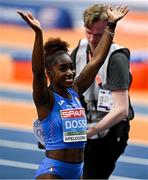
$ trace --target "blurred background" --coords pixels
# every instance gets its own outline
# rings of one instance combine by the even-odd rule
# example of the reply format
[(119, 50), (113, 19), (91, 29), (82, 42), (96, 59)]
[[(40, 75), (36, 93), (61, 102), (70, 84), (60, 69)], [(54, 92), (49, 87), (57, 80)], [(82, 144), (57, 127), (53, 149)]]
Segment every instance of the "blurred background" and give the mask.
[[(75, 47), (80, 39), (84, 37), (82, 14), (85, 8), (95, 3), (109, 4), (113, 6), (121, 4), (127, 4), (131, 10), (126, 17), (120, 21), (116, 30), (116, 35), (114, 41), (123, 46), (128, 47), (131, 51), (131, 55), (130, 66), (133, 77), (133, 81), (130, 92), (132, 102), (135, 112), (135, 118), (131, 122), (131, 129), (128, 149), (118, 162), (118, 168), (113, 172), (113, 177), (143, 179), (148, 179), (148, 149), (148, 0), (101, 0), (97, 1), (91, 0), (36, 0), (33, 1), (29, 0), (14, 0), (8, 1), (4, 0), (0, 0), (0, 174), (0, 178), (5, 179), (11, 178), (16, 179), (21, 179), (25, 178), (29, 179), (33, 178), (33, 173), (43, 156), (43, 152), (38, 150), (36, 145), (36, 141), (33, 136), (32, 131), (32, 123), (37, 117), (34, 105), (32, 99), (32, 90), (31, 55), (34, 39), (34, 33), (21, 19), (16, 12), (18, 9), (31, 12), (39, 19), (44, 30), (44, 40), (52, 36), (61, 38), (69, 42), (71, 51)], [(37, 155), (33, 163), (32, 156)]]

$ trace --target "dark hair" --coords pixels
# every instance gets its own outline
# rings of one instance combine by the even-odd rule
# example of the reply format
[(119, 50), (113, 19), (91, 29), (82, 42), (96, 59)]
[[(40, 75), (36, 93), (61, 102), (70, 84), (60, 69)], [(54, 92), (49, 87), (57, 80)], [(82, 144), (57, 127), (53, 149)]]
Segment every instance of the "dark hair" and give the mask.
[(45, 63), (45, 68), (46, 68), (55, 64), (57, 62), (55, 61), (57, 56), (63, 54), (67, 53), (68, 55), (69, 49), (68, 51), (69, 45), (66, 41), (64, 41), (59, 38), (49, 38), (45, 43), (44, 47)]

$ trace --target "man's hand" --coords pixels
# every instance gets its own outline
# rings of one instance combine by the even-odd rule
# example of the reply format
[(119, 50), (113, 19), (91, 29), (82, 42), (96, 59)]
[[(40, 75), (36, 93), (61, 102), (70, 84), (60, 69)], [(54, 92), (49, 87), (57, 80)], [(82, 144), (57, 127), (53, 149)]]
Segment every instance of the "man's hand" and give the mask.
[(88, 127), (87, 134), (87, 139), (89, 139), (93, 136), (99, 133), (99, 131), (95, 128), (97, 127), (93, 126), (89, 128)]

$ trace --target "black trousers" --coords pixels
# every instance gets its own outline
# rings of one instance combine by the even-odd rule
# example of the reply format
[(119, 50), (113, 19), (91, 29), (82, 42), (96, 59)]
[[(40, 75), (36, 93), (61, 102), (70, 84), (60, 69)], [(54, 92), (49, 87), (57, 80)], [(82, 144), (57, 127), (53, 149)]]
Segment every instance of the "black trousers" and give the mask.
[(109, 132), (104, 138), (96, 139), (89, 140), (87, 141), (84, 155), (84, 165), (83, 178), (86, 179), (108, 179), (115, 167), (115, 164), (117, 160), (124, 151), (127, 145), (127, 141), (129, 137), (129, 131), (130, 127), (129, 125), (129, 121), (122, 121), (118, 123), (118, 124), (111, 128)]

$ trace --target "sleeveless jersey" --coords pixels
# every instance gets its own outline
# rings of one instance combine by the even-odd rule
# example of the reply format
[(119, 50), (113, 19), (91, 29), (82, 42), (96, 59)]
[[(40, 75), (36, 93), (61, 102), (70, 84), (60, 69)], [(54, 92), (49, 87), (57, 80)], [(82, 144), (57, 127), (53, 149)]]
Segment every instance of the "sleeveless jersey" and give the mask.
[(54, 92), (54, 96), (55, 102), (52, 110), (49, 114), (47, 118), (41, 121), (40, 122), (42, 129), (43, 137), (45, 145), (46, 150), (51, 150), (67, 148), (84, 148), (85, 144), (85, 142), (87, 139), (86, 133), (87, 127), (87, 122), (84, 108), (82, 108), (78, 95), (73, 89), (69, 88), (68, 87), (68, 91), (71, 96), (71, 99), (65, 98), (61, 96)]

